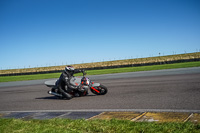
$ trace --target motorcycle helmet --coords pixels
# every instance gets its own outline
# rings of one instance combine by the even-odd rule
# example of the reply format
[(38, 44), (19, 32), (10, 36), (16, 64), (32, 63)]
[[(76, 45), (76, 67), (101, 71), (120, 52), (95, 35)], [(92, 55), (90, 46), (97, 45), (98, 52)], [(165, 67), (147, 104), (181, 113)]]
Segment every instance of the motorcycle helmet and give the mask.
[(70, 66), (66, 66), (65, 68), (65, 72), (69, 72), (74, 71), (74, 67)]

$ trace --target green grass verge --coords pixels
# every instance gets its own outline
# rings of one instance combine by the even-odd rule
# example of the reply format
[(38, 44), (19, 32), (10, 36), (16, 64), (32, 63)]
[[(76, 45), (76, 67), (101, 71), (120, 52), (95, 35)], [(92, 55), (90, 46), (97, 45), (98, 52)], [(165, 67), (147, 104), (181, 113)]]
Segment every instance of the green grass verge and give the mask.
[(118, 68), (112, 69), (107, 69), (97, 70), (93, 70), (87, 71), (87, 74), (90, 75), (108, 74), (116, 73), (131, 72), (146, 71), (156, 70), (169, 69), (181, 68), (194, 67), (198, 67), (200, 66), (200, 62), (188, 62), (186, 63), (177, 63), (173, 64), (157, 65), (147, 66), (131, 67)]
[(33, 80), (44, 79), (54, 78), (58, 78), (60, 75), (60, 73), (50, 73), (48, 74), (41, 74), (27, 75), (12, 76), (4, 76), (0, 77), (0, 82), (4, 82), (17, 81)]
[[(87, 71), (87, 75), (94, 75), (107, 74), (118, 73), (129, 72), (146, 71), (156, 70), (167, 69), (181, 68), (194, 67), (199, 67), (200, 65), (200, 61), (196, 61), (198, 62), (194, 62), (178, 63), (173, 64), (157, 65), (147, 66), (133, 67), (117, 68), (111, 69), (93, 70), (89, 70)], [(52, 73), (48, 74), (38, 74), (30, 75), (12, 76), (4, 76), (0, 77), (0, 82), (18, 81), (29, 80), (45, 79), (54, 78), (59, 78), (60, 74), (61, 73)], [(82, 74), (78, 74), (75, 76), (80, 75)]]
[(142, 122), (133, 122), (126, 120), (92, 120), (88, 121), (83, 119), (74, 120), (66, 119), (60, 119), (38, 120), (33, 120), (11, 119), (0, 119), (0, 132), (3, 133), (19, 132), (26, 133), (80, 133), (94, 133), (98, 132), (103, 133), (130, 133), (128, 132), (137, 133), (151, 133), (164, 132), (169, 133), (173, 132), (180, 133), (199, 133), (200, 131), (200, 124), (186, 123), (158, 123), (152, 122), (154, 123)]

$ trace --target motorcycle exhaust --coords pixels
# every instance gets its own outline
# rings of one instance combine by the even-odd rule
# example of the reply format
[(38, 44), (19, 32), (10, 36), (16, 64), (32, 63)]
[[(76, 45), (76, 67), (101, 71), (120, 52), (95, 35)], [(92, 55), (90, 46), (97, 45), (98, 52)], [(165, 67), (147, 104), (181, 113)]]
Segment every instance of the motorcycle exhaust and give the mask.
[(49, 94), (57, 96), (62, 97), (62, 95), (51, 91), (48, 91), (48, 95)]

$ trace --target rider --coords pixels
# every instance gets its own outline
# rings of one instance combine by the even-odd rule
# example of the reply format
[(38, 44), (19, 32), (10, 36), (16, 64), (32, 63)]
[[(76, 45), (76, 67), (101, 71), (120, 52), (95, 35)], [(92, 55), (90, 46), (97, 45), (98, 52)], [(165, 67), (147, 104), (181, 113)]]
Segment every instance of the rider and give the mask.
[[(70, 66), (66, 66), (64, 72), (61, 73), (63, 74), (61, 74), (59, 79), (56, 83), (57, 86), (59, 91), (63, 94), (62, 95), (68, 99), (71, 99), (72, 97), (73, 96), (68, 93), (69, 92), (72, 90), (77, 90), (81, 91), (81, 88), (79, 86), (75, 86), (71, 84), (70, 85), (70, 80), (73, 76), (73, 74), (77, 73), (84, 72), (84, 70), (74, 69), (74, 67)], [(78, 96), (78, 93), (75, 95)]]

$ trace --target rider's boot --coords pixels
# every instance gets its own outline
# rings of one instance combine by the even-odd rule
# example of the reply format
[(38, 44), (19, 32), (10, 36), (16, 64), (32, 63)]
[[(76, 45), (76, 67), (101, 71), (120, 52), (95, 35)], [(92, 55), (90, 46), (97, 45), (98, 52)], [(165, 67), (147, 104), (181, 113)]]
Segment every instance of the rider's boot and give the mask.
[(70, 99), (72, 99), (72, 95), (71, 95), (63, 90), (63, 89), (60, 88), (62, 87), (58, 87), (59, 90), (63, 96), (65, 98), (69, 100)]

